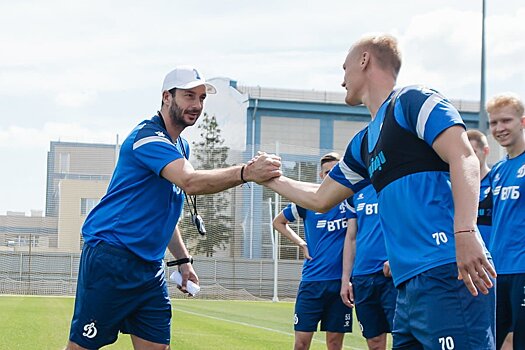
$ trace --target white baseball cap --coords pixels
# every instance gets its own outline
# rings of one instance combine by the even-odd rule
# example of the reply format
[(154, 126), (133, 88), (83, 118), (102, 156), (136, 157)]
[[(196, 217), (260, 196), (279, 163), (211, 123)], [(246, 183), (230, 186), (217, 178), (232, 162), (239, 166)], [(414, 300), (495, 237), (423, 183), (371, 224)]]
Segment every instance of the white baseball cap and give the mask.
[(167, 74), (164, 80), (162, 88), (162, 92), (170, 90), (174, 88), (183, 89), (191, 89), (197, 86), (204, 85), (206, 86), (206, 92), (209, 94), (215, 94), (217, 90), (216, 90), (215, 86), (205, 81), (205, 79), (201, 73), (195, 68), (191, 66), (178, 66)]

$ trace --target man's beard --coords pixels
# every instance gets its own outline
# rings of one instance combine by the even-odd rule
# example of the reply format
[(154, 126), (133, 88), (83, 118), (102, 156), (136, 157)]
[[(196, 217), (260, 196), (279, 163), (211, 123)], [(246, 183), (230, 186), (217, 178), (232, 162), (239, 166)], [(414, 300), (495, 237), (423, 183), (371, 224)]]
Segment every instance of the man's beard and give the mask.
[[(195, 119), (195, 121), (188, 121), (190, 122), (185, 121), (184, 117), (184, 113), (185, 111), (183, 110), (173, 101), (173, 103), (169, 110), (169, 117), (172, 122), (176, 125), (183, 127), (183, 128), (194, 125), (198, 118)], [(194, 108), (186, 111), (187, 112), (189, 113), (198, 112), (198, 110)]]

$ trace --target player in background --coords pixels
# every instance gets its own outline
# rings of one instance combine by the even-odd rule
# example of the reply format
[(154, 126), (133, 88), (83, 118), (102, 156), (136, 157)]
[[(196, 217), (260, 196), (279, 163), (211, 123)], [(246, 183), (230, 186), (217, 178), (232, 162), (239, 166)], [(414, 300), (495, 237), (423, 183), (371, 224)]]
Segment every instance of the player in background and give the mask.
[(120, 332), (130, 334), (134, 350), (165, 350), (170, 348), (172, 310), (168, 293), (163, 261), (167, 246), (179, 262), (183, 280), (181, 289), (185, 292), (188, 279), (198, 284), (198, 278), (192, 266), (192, 260), (180, 235), (177, 225), (183, 206), (185, 194), (211, 194), (239, 185), (247, 181), (263, 181), (280, 175), (280, 159), (265, 155), (258, 157), (247, 164), (221, 169), (195, 170), (187, 159), (190, 145), (179, 134), (187, 127), (193, 126), (201, 115), (207, 94), (216, 92), (215, 87), (207, 82), (197, 69), (189, 66), (179, 66), (166, 75), (161, 92), (162, 97), (161, 108), (153, 117), (138, 124), (122, 144), (117, 164), (106, 194), (88, 216), (82, 228), (84, 244), (80, 262), (74, 313), (71, 325), (67, 350), (96, 349), (115, 342)]
[(267, 181), (265, 185), (300, 206), (317, 211), (326, 211), (361, 189), (371, 181), (378, 193), (379, 213), (394, 283), (398, 289), (393, 335), (393, 349), (461, 349), (494, 350), (494, 313), (495, 299), (493, 285), (496, 273), (476, 227), (477, 207), (479, 196), (479, 164), (466, 135), (465, 126), (458, 112), (447, 99), (435, 91), (422, 87), (409, 87), (393, 91), (402, 61), (396, 39), (387, 34), (363, 37), (352, 46), (343, 65), (344, 77), (342, 85), (346, 90), (346, 103), (352, 106), (364, 104), (371, 114), (372, 121), (350, 141), (343, 159), (332, 170), (320, 186), (293, 180), (283, 176)]
[(524, 103), (513, 93), (504, 93), (495, 96), (488, 101), (486, 107), (489, 117), (489, 125), (492, 136), (507, 151), (507, 156), (502, 160), (494, 165), (490, 173), (490, 178), (493, 195), (493, 225), (491, 243), (489, 247), (498, 273), (498, 280), (496, 314), (496, 337), (497, 350), (501, 347), (508, 332), (513, 331), (513, 349), (525, 349), (525, 174), (525, 137), (524, 130), (525, 126)]
[(348, 307), (355, 305), (356, 313), (363, 335), (366, 339), (369, 350), (385, 350), (387, 342), (387, 333), (392, 333), (397, 293), (388, 267), (387, 256), (383, 232), (379, 220), (377, 195), (373, 186), (369, 185), (355, 194), (348, 201), (350, 205), (354, 209), (357, 225), (349, 225), (346, 235), (343, 256), (343, 270), (341, 280), (341, 298)]
[(488, 176), (490, 169), (487, 163), (487, 158), (489, 154), (490, 150), (487, 138), (481, 131), (473, 129), (467, 131), (467, 135), (470, 143), (480, 163), (480, 193), (478, 211), (477, 225), (486, 247), (489, 247), (489, 243), (492, 226), (492, 193)]
[[(320, 330), (326, 332), (326, 345), (328, 350), (341, 350), (343, 345), (344, 334), (352, 331), (352, 308), (344, 305), (339, 295), (341, 286), (342, 254), (348, 219), (352, 214), (345, 201), (334, 207), (324, 214), (305, 209), (293, 203), (285, 207), (273, 220), (273, 227), (291, 241), (302, 248), (305, 258), (302, 271), (302, 275), (296, 299), (294, 321), (295, 339), (294, 350), (309, 350), (313, 335), (321, 322)], [(320, 161), (321, 167), (320, 178), (324, 179), (335, 164), (339, 161), (340, 157), (337, 153), (333, 152), (323, 156)], [(296, 221), (303, 218), (305, 234), (305, 241), (287, 224)]]

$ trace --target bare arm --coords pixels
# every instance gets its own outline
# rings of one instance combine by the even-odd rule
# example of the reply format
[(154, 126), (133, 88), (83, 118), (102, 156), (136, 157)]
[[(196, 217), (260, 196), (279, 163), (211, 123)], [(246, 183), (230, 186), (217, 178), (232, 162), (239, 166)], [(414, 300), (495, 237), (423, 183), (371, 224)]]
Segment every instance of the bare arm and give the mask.
[[(190, 256), (184, 243), (182, 238), (177, 224), (174, 231), (168, 246), (169, 250), (176, 259), (186, 258)], [(197, 284), (199, 283), (198, 277), (193, 268), (192, 264), (188, 263), (179, 265), (179, 269), (181, 273), (182, 277), (182, 283), (181, 290), (186, 293), (186, 284), (188, 279), (192, 281)]]
[[(167, 164), (161, 172), (161, 176), (180, 187), (188, 194), (210, 194), (219, 192), (242, 184), (241, 171), (243, 165), (239, 165), (221, 169), (203, 170), (195, 170), (188, 160), (181, 158)], [(265, 154), (257, 157), (257, 159), (244, 166), (243, 177), (246, 181), (262, 182), (281, 175), (280, 164), (280, 158), (270, 155)]]
[(284, 215), (282, 211), (273, 219), (273, 227), (282, 234), (302, 249), (306, 259), (312, 259), (309, 253), (308, 249), (307, 244), (296, 232), (292, 230), (288, 224), (289, 222)]
[(343, 303), (349, 307), (353, 307), (354, 303), (353, 287), (350, 281), (350, 277), (352, 273), (355, 259), (356, 245), (357, 223), (357, 219), (350, 219), (347, 221), (348, 225), (344, 242), (343, 255), (343, 266), (341, 280), (341, 288), (340, 293)]
[[(480, 176), (479, 163), (469, 142), (465, 130), (460, 126), (452, 126), (444, 131), (434, 142), (433, 148), (442, 159), (449, 164), (454, 206), (454, 231), (475, 230), (480, 186)], [(462, 277), (467, 287), (473, 295), (477, 295), (477, 288), (484, 294), (488, 293), (488, 288), (492, 287), (492, 283), (487, 273), (495, 278), (497, 274), (485, 255), (477, 234), (473, 232), (461, 232), (455, 234), (456, 256), (460, 279)]]
[(340, 184), (329, 176), (325, 178), (321, 185), (293, 180), (284, 176), (281, 176), (264, 183), (264, 185), (302, 207), (319, 212), (326, 212), (353, 194), (352, 190)]

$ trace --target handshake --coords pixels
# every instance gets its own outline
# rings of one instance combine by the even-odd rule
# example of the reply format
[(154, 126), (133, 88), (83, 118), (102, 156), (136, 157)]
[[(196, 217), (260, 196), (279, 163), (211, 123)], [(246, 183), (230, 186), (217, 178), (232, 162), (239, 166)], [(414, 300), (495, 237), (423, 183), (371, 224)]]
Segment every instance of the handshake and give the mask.
[(257, 183), (262, 184), (274, 178), (276, 178), (282, 175), (281, 166), (281, 158), (273, 154), (268, 154), (264, 152), (259, 151), (257, 155), (247, 162), (243, 171), (242, 179), (247, 182), (248, 181), (252, 181)]

